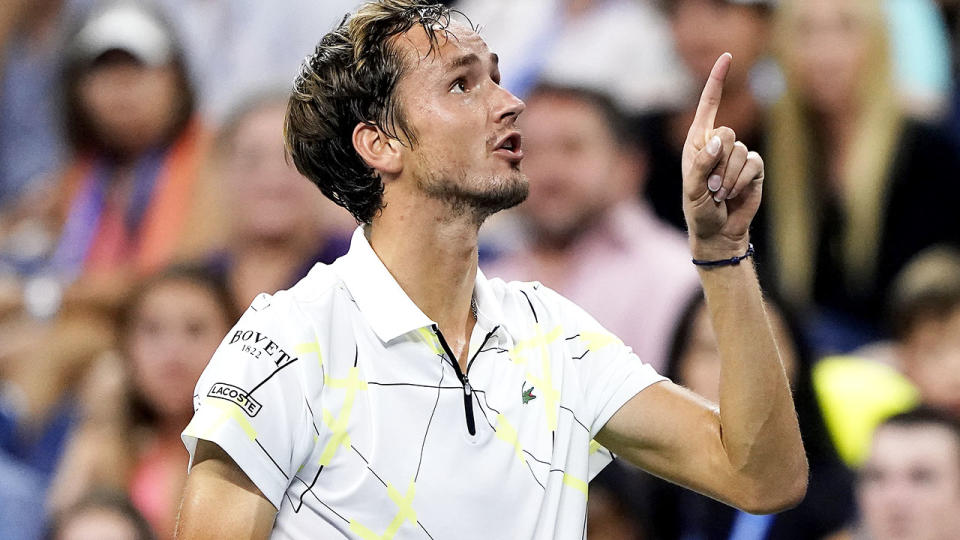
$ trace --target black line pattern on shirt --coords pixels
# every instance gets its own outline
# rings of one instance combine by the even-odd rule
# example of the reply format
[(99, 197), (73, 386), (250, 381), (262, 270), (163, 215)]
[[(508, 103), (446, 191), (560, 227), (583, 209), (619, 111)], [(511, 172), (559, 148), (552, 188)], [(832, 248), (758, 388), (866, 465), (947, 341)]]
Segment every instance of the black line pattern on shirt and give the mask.
[(538, 479), (536, 474), (533, 470), (532, 466), (531, 466), (529, 461), (526, 462), (526, 463), (534, 479), (541, 488), (545, 490), (545, 487), (543, 483)]
[(540, 459), (535, 456), (529, 451), (525, 449), (522, 449), (523, 453), (526, 453), (529, 457), (535, 461), (544, 465), (547, 465), (548, 467), (553, 464), (552, 463), (544, 461)]
[(586, 540), (587, 536), (587, 518), (586, 511), (584, 514), (583, 525), (582, 540)]
[[(306, 493), (309, 492), (322, 504), (332, 511), (334, 511), (322, 501), (312, 490), (313, 487), (316, 483), (318, 478), (324, 467), (324, 465), (320, 465), (311, 483), (308, 485), (299, 476), (295, 475), (294, 478), (301, 481), (306, 486), (305, 490), (301, 492), (299, 499), (299, 505), (294, 509), (294, 513), (299, 513), (299, 512), (303, 505), (303, 498)], [(343, 517), (338, 514), (337, 515), (346, 521)]]
[(293, 359), (277, 368), (274, 371), (247, 393), (248, 397), (252, 395), (256, 390), (262, 386), (267, 382), (275, 375), (282, 370), (288, 366), (296, 362), (300, 358), (294, 357)]
[[(349, 525), (351, 522), (323, 501), (312, 491), (311, 487), (309, 487), (301, 494), (300, 501), (300, 506), (294, 509), (294, 513), (298, 513), (302, 507), (303, 503), (302, 502), (303, 494), (308, 492), (321, 504), (339, 518)], [(295, 475), (294, 479), (298, 480), (306, 486), (307, 486), (306, 482)], [(291, 502), (291, 507), (294, 503), (288, 494), (288, 498)]]
[(482, 395), (484, 400), (484, 404), (486, 404), (487, 408), (494, 412), (495, 412), (499, 415), (502, 414), (500, 411), (490, 406), (487, 400), (486, 392), (485, 390), (473, 388), (473, 393)]
[(437, 385), (437, 396), (432, 410), (423, 436), (417, 469), (415, 475), (414, 482), (417, 481), (422, 463), (426, 440), (439, 402), (441, 392), (442, 384), (446, 370), (444, 368), (443, 362), (441, 359), (440, 366), (440, 378)]
[(579, 333), (575, 335), (565, 338), (565, 341), (569, 341), (577, 338), (581, 336), (580, 335)]
[(576, 415), (573, 410), (565, 406), (561, 405), (560, 404), (559, 408), (567, 411), (570, 412), (574, 420), (589, 433), (589, 428), (582, 422), (576, 417)]
[[(494, 433), (497, 431), (490, 421), (486, 412), (484, 409), (483, 404), (477, 399), (477, 403), (481, 410), (483, 416), (488, 425)], [(485, 392), (474, 389), (473, 392), (476, 393), (483, 393), (484, 399), (483, 401), (486, 402), (486, 397)], [(490, 405), (486, 406), (492, 410), (495, 410), (488, 406)]]
[(525, 291), (521, 290), (520, 292), (524, 295), (533, 314), (534, 319), (536, 323), (539, 323), (538, 317), (536, 312), (529, 297)]
[(368, 464), (366, 468), (377, 478), (385, 488), (389, 488), (387, 484)]
[(316, 417), (308, 400), (304, 397), (305, 403), (311, 416), (311, 423), (313, 428), (318, 436), (321, 434), (316, 424)]
[(261, 444), (258, 439), (254, 438), (254, 442), (256, 442), (259, 447), (263, 452), (270, 460), (276, 467), (286, 480), (290, 480), (289, 476), (287, 475), (279, 465), (265, 448)]
[(433, 538), (420, 521), (418, 519), (417, 523), (427, 536), (432, 540), (434, 540)]
[(369, 462), (352, 443), (350, 446), (354, 451), (365, 463), (365, 464), (369, 465)]
[(491, 348), (483, 349), (479, 350), (479, 353), (484, 353), (488, 352), (493, 351), (497, 354), (500, 354), (509, 352), (509, 350), (504, 348), (498, 347), (489, 347)]
[(590, 351), (591, 350), (587, 349), (580, 355), (572, 358), (575, 360), (580, 360), (584, 358)]
[[(484, 408), (484, 404), (485, 406), (499, 415), (503, 414), (489, 406), (487, 402), (486, 392), (483, 390), (473, 389), (474, 394), (481, 394), (483, 397), (483, 403), (479, 399), (476, 403), (480, 406), (481, 412), (488, 425), (494, 433), (498, 432), (489, 419), (486, 411)], [(531, 452), (525, 449), (521, 449), (521, 451), (529, 456), (533, 460), (541, 464), (549, 466), (552, 464), (551, 463), (538, 458)], [(535, 480), (541, 487), (545, 489), (544, 485), (538, 478), (528, 461), (526, 462)]]
[(369, 381), (365, 384), (384, 387), (389, 387), (402, 386), (424, 388), (428, 389), (449, 390), (462, 390), (463, 386), (443, 386), (409, 383), (403, 383), (397, 382), (389, 383)]
[[(385, 488), (389, 489), (389, 487), (385, 481), (374, 471), (365, 457), (351, 444), (351, 448), (355, 451), (360, 458), (363, 459), (366, 464), (366, 469), (370, 471), (380, 482)], [(433, 540), (433, 538), (421, 522), (417, 519), (417, 523), (427, 536)]]

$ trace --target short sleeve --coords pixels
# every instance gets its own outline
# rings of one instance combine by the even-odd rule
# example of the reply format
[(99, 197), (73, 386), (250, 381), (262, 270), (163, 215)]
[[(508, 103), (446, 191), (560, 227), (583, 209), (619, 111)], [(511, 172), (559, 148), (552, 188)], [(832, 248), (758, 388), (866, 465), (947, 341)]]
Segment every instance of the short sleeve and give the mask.
[(584, 412), (588, 422), (591, 438), (595, 437), (611, 417), (630, 399), (648, 386), (667, 379), (657, 373), (653, 367), (645, 363), (621, 340), (602, 326), (580, 307), (550, 289), (540, 286), (539, 290), (548, 302), (556, 306), (563, 321), (564, 333), (576, 337), (567, 341), (571, 357), (580, 359), (574, 363), (583, 393)]
[(299, 374), (298, 346), (306, 339), (299, 335), (308, 324), (297, 316), (298, 312), (292, 301), (261, 294), (223, 340), (197, 383), (194, 395), (195, 415), (182, 434), (183, 441), (189, 452), (192, 467), (197, 441), (201, 439), (215, 443), (229, 455), (275, 507), (279, 507), (290, 480), (311, 450), (313, 430)]

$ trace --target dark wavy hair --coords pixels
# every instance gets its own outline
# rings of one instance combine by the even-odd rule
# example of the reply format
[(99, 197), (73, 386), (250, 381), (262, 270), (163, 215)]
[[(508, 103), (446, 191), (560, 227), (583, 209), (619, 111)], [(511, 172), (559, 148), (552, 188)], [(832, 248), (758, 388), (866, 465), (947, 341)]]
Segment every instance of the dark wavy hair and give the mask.
[(297, 77), (289, 100), (284, 135), (287, 152), (300, 173), (317, 185), (325, 196), (346, 209), (361, 223), (369, 223), (383, 207), (383, 183), (378, 173), (363, 160), (352, 145), (354, 127), (360, 123), (376, 127), (388, 136), (410, 147), (416, 144), (416, 134), (406, 121), (395, 90), (398, 82), (405, 73), (405, 62), (393, 39), (416, 26), (422, 27), (430, 41), (429, 56), (439, 44), (439, 36), (445, 36), (454, 11), (434, 0), (378, 0), (365, 4), (322, 38), (312, 55), (305, 60)]

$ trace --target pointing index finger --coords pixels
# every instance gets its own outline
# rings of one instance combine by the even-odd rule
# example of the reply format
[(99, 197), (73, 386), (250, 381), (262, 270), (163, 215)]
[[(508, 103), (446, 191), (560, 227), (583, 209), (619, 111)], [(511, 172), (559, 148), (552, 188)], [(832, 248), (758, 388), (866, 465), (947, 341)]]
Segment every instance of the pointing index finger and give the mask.
[(724, 81), (732, 61), (732, 54), (725, 53), (718, 58), (712, 69), (701, 96), (693, 122), (688, 133), (688, 142), (694, 143), (698, 149), (706, 143), (706, 136), (714, 128), (714, 124), (721, 100)]

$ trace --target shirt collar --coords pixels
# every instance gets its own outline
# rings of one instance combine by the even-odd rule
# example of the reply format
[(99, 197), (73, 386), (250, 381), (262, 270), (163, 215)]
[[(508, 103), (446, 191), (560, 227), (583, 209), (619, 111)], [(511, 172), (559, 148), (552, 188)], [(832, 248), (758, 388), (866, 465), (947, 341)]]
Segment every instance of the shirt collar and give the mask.
[[(414, 330), (435, 325), (406, 294), (374, 251), (364, 233), (364, 227), (360, 226), (354, 231), (348, 253), (336, 261), (333, 266), (371, 327), (380, 339), (385, 343)], [(478, 268), (474, 291), (477, 312), (478, 324), (488, 332), (499, 326), (506, 331), (502, 324), (504, 317), (499, 301), (489, 282)]]

